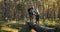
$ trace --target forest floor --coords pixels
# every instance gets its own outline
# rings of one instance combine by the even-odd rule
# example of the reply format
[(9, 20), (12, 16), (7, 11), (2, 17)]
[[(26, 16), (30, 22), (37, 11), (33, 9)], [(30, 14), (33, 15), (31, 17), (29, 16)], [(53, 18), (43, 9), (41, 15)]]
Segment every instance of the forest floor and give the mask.
[[(0, 32), (7, 32), (5, 31), (10, 32), (18, 32), (23, 28), (26, 23), (27, 22), (19, 21), (10, 21), (8, 22), (0, 21)], [(40, 20), (39, 22), (40, 24), (38, 25), (42, 26), (55, 27), (59, 27), (60, 29), (60, 22), (58, 21), (59, 22), (55, 21), (53, 21), (45, 20), (43, 23), (43, 20)], [(34, 31), (35, 32), (33, 29), (30, 31)]]

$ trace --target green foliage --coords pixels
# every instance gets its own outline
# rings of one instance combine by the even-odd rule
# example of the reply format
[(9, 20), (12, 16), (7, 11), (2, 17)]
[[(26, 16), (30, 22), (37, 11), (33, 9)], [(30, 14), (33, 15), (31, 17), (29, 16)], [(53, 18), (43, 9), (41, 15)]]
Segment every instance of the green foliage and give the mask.
[(24, 6), (25, 7), (24, 3), (20, 3), (22, 4), (18, 4), (16, 9), (19, 10), (23, 10)]

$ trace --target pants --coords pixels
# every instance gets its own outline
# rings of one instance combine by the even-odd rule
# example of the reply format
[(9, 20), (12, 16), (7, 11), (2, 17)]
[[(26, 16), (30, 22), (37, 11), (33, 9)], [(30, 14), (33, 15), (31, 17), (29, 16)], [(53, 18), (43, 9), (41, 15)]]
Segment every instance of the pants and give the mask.
[(33, 20), (33, 15), (29, 15), (30, 22), (34, 21)]

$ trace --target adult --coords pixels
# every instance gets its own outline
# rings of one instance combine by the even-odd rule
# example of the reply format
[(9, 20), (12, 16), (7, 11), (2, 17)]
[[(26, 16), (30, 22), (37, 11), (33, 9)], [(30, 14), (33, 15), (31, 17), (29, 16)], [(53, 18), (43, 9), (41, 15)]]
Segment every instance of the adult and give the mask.
[(34, 6), (32, 6), (32, 7), (28, 9), (29, 16), (30, 22), (32, 22), (34, 17), (32, 16), (34, 15), (36, 10)]

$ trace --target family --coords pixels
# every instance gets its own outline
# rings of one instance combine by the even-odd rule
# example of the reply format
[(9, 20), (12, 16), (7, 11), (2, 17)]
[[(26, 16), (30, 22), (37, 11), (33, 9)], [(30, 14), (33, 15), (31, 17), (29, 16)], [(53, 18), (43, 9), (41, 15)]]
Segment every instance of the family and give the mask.
[[(33, 21), (35, 15), (35, 21), (36, 19), (35, 23), (38, 24), (39, 24), (39, 20), (40, 16), (39, 18), (39, 13), (38, 9), (35, 8), (35, 6), (31, 6), (33, 7), (28, 8), (28, 10), (30, 22), (34, 22)], [(34, 16), (33, 17), (33, 15), (34, 15)]]

